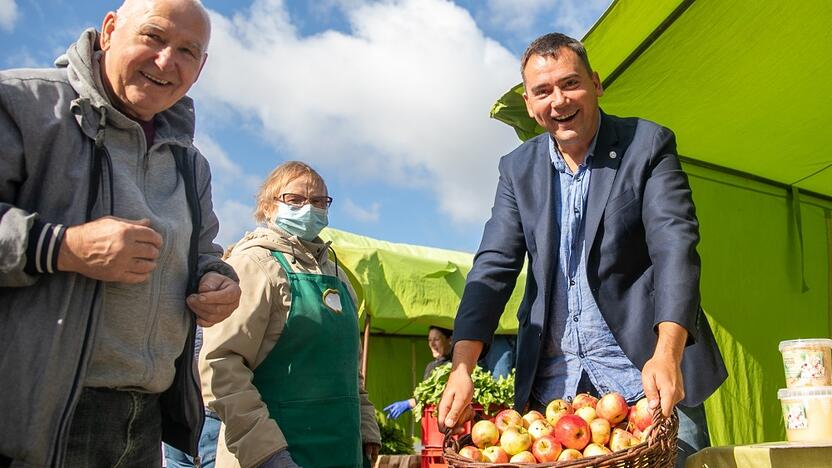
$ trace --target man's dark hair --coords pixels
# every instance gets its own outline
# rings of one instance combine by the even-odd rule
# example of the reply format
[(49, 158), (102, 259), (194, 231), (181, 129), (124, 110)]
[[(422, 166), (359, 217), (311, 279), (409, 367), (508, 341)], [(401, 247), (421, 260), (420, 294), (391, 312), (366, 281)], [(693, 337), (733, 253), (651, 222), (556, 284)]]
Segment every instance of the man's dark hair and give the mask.
[(452, 330), (445, 328), (433, 325), (432, 324), (429, 328), (429, 332), (431, 330), (436, 330), (440, 332), (445, 336), (448, 338), (452, 338)]
[(521, 60), (521, 76), (525, 82), (524, 70), (531, 56), (536, 55), (544, 57), (548, 57), (559, 58), (560, 48), (567, 48), (573, 51), (580, 59), (583, 63), (588, 73), (591, 75), (592, 71), (586, 50), (584, 46), (580, 41), (560, 33), (550, 33), (539, 37), (532, 42), (527, 48), (523, 54)]

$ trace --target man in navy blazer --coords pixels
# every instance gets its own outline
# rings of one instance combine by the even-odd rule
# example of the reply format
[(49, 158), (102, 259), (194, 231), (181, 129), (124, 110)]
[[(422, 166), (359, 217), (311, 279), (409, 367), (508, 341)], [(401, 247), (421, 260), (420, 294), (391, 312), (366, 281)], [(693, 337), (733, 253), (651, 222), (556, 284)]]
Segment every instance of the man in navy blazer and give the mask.
[(654, 123), (636, 118), (621, 118), (601, 113), (597, 100), (604, 93), (597, 73), (592, 72), (582, 43), (561, 34), (548, 34), (532, 42), (521, 61), (528, 113), (548, 132), (531, 139), (501, 159), (495, 202), (463, 294), (454, 327), (453, 369), (439, 407), (440, 428), (457, 426), (467, 418), (473, 390), (470, 374), (477, 359), (488, 346), (526, 258), (528, 267), (525, 296), (517, 313), (519, 324), (516, 358), (515, 409), (540, 408), (551, 399), (571, 397), (578, 391), (618, 391), (631, 401), (644, 396), (667, 415), (680, 402), (680, 448), (688, 437), (691, 452), (708, 445), (702, 402), (726, 379), (727, 371), (699, 302), (700, 259), (695, 248), (699, 241), (698, 224), (687, 178), (678, 161), (673, 132)]

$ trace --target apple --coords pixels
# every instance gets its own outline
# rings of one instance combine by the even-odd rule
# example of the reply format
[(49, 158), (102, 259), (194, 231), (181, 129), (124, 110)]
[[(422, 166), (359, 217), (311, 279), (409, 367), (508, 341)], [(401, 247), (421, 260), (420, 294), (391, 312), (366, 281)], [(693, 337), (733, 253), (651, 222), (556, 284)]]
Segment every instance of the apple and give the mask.
[(545, 412), (546, 419), (553, 425), (557, 423), (558, 419), (565, 414), (573, 414), (574, 412), (571, 404), (561, 399), (557, 399), (550, 402), (547, 406)]
[(621, 450), (625, 450), (640, 443), (640, 440), (636, 438), (628, 431), (618, 428), (614, 428), (610, 437), (609, 447), (612, 451), (616, 452)]
[(512, 456), (509, 461), (513, 463), (536, 463), (537, 461), (535, 457), (531, 452), (527, 451), (522, 451)]
[(468, 459), (475, 461), (483, 461), (482, 454), (479, 448), (472, 446), (465, 446), (460, 450), (459, 455)]
[(578, 450), (582, 450), (589, 442), (591, 437), (590, 427), (586, 421), (577, 415), (565, 415), (558, 420), (555, 426), (555, 437), (564, 447)]
[(651, 425), (644, 429), (641, 433), (640, 437), (639, 437), (641, 442), (644, 442), (648, 440), (651, 432), (654, 427), (651, 423)]
[(524, 423), (524, 427), (529, 428), (532, 422), (537, 421), (535, 420), (545, 419), (545, 416), (538, 411), (532, 410), (522, 416)]
[(494, 422), (501, 433), (505, 432), (508, 427), (515, 426), (523, 427), (523, 420), (521, 415), (515, 410), (511, 409), (507, 409), (499, 412), (495, 417)]
[(597, 398), (587, 393), (580, 393), (575, 396), (572, 401), (572, 406), (574, 410), (576, 410), (582, 407), (591, 406), (589, 407), (595, 408), (598, 401)]
[(596, 418), (589, 423), (591, 434), (591, 439), (593, 443), (600, 445), (606, 445), (609, 441), (611, 433), (611, 427), (608, 421), (602, 418)]
[(643, 431), (653, 423), (652, 412), (649, 407), (649, 403), (646, 398), (642, 398), (631, 407), (629, 411), (628, 418), (629, 423), (635, 428), (641, 431)]
[(490, 446), (497, 445), (500, 437), (499, 431), (496, 424), (488, 420), (481, 420), (474, 424), (471, 430), (471, 435), (473, 443), (480, 449)]
[(544, 436), (551, 435), (554, 431), (554, 427), (545, 419), (539, 419), (532, 422), (528, 429), (528, 431), (533, 441), (535, 441)]
[(612, 392), (603, 396), (598, 401), (595, 409), (596, 409), (597, 416), (608, 420), (612, 426), (622, 421), (628, 416), (629, 408), (623, 396), (616, 392)]
[(500, 440), (500, 445), (507, 454), (513, 455), (529, 449), (532, 444), (532, 439), (528, 432), (525, 428), (516, 426), (511, 426), (502, 433)]
[(602, 445), (591, 443), (583, 450), (583, 456), (588, 457), (604, 455), (611, 454), (612, 452), (610, 449)]
[(590, 406), (585, 406), (575, 410), (575, 414), (583, 419), (588, 423), (597, 418), (596, 417), (596, 409)]
[(497, 446), (491, 446), (482, 450), (482, 454), (483, 460), (492, 463), (505, 463), (509, 461), (509, 456), (501, 447)]
[(551, 435), (546, 435), (536, 440), (532, 446), (532, 452), (533, 454), (539, 462), (552, 462), (557, 461), (559, 456), (563, 450), (561, 444)]
[(563, 461), (574, 460), (579, 459), (584, 457), (580, 451), (573, 449), (569, 448), (564, 450), (563, 450), (559, 456), (557, 461)]

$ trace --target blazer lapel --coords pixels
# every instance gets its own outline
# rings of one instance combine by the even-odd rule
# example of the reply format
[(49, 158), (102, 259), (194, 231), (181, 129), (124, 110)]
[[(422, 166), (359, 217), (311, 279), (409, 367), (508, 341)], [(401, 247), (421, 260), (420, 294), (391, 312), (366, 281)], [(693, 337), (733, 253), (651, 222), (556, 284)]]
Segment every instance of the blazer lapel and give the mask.
[(613, 124), (607, 116), (602, 112), (599, 133), (595, 148), (594, 155), (592, 159), (590, 184), (588, 196), (585, 226), (585, 247), (587, 254), (592, 249), (597, 231), (610, 194), (611, 188), (623, 155), (623, 151), (618, 145), (618, 138)]
[(540, 269), (534, 274), (545, 281), (543, 287), (545, 307), (538, 310), (539, 313), (530, 317), (532, 323), (542, 326), (549, 306), (555, 276), (552, 272), (558, 257), (560, 235), (558, 226), (554, 216), (554, 200), (560, 189), (560, 185), (555, 182), (555, 170), (552, 164), (549, 152), (549, 141), (550, 137), (541, 140), (536, 151), (534, 177), (543, 177), (530, 187), (541, 187), (540, 194), (543, 198), (538, 205), (540, 209), (536, 216), (538, 221), (534, 232), (538, 258), (534, 260), (539, 263)]

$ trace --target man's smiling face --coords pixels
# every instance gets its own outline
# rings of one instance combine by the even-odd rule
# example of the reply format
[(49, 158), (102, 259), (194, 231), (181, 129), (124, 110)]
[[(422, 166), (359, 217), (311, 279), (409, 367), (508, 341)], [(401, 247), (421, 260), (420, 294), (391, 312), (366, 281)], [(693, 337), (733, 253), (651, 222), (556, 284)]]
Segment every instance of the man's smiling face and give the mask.
[(155, 1), (133, 0), (120, 9), (118, 13), (111, 12), (105, 17), (101, 35), (101, 47), (104, 52), (101, 62), (102, 68), (102, 78), (113, 105), (132, 117), (147, 121), (152, 119), (154, 115), (169, 108), (185, 95), (198, 77), (206, 58), (205, 49), (209, 41), (210, 27), (207, 16), (193, 2), (186, 0), (159, 0)]
[(525, 91), (523, 95), (529, 116), (533, 118), (554, 137), (560, 148), (567, 151), (571, 148), (582, 148), (590, 144), (596, 132), (598, 123), (598, 99), (603, 93), (598, 74), (589, 72), (576, 53), (565, 47), (559, 49), (557, 57), (551, 56), (532, 55), (528, 61), (524, 70)]

